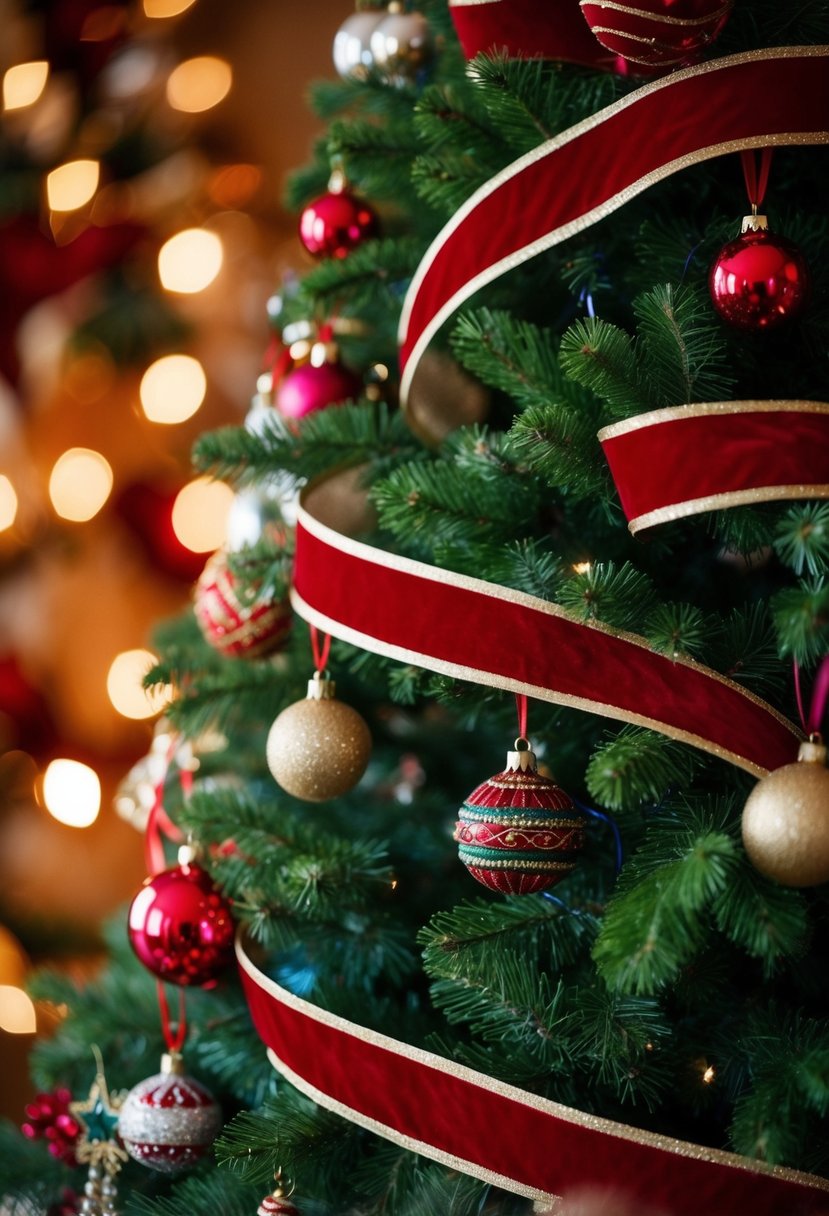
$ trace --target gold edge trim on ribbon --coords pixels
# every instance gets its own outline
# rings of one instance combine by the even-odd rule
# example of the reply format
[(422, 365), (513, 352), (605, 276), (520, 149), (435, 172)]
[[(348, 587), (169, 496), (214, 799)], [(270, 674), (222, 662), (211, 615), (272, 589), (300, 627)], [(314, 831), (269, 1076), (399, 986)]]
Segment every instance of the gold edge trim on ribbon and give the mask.
[(449, 8), (458, 7), (471, 7), (485, 5), (490, 5), (498, 3), (503, 3), (503, 0), (449, 0)]
[(693, 78), (746, 63), (805, 57), (811, 58), (829, 55), (829, 46), (820, 44), (809, 46), (778, 47), (739, 53), (675, 71), (667, 76), (643, 85), (615, 102), (589, 116), (510, 163), (475, 191), (463, 204), (437, 235), (427, 250), (411, 281), (402, 305), (397, 342), (402, 343), (406, 337), (413, 301), (434, 257), (453, 233), (482, 200), (498, 189), (505, 182), (523, 172), (524, 168), (550, 155), (585, 132), (594, 128), (640, 100), (660, 90)]
[[(308, 605), (293, 588), (291, 594), (292, 605), (299, 616), (341, 640), (373, 653), (459, 679), (504, 691), (522, 693), (534, 698), (611, 719), (645, 727), (726, 761), (759, 778), (766, 776), (769, 770), (740, 755), (709, 740), (654, 718), (615, 706), (608, 702), (599, 702), (565, 693), (459, 664), (382, 641), (331, 618)], [(802, 738), (792, 724), (756, 698), (768, 711), (783, 721), (797, 737)]]
[[(761, 1177), (770, 1176), (821, 1191), (829, 1192), (829, 1179), (781, 1166), (774, 1166), (733, 1153), (653, 1133), (571, 1108), (522, 1090), (498, 1079), (355, 1023), (321, 1008), (293, 994), (259, 970), (245, 952), (243, 942), (245, 931), (241, 925), (236, 934), (235, 949), (238, 963), (256, 985), (286, 1007), (337, 1031), (438, 1072), (446, 1074), (517, 1103), (568, 1123), (683, 1157), (724, 1165)], [(326, 1102), (336, 1101), (326, 1096)]]
[[(756, 135), (712, 145), (663, 164), (588, 211), (490, 265), (464, 284), (446, 301), (425, 326), (413, 347), (401, 376), (399, 394), (402, 407), (406, 408), (413, 378), (423, 354), (434, 336), (442, 326), (470, 296), (502, 275), (577, 234), (610, 215), (652, 186), (676, 172), (722, 155), (754, 148), (824, 144), (829, 142), (829, 130), (808, 132), (793, 132)], [(435, 256), (429, 248), (412, 281), (412, 287), (426, 276)], [(401, 315), (401, 329), (397, 339), (404, 340)]]
[(512, 1193), (528, 1198), (553, 1203), (559, 1201), (560, 1197), (550, 1192), (542, 1191), (490, 1170), (483, 1166), (444, 1151), (429, 1143), (396, 1131), (386, 1124), (352, 1108), (320, 1090), (302, 1077), (282, 1061), (273, 1048), (266, 1048), (266, 1054), (272, 1066), (296, 1088), (322, 1107), (359, 1126), (411, 1152), (422, 1155), (443, 1165)]
[(765, 400), (743, 400), (720, 402), (691, 403), (684, 405), (651, 410), (603, 427), (597, 433), (598, 440), (603, 443), (607, 440), (663, 423), (688, 418), (737, 414), (788, 412), (811, 414), (829, 414), (829, 403), (815, 401), (784, 399), (769, 399)]
[[(598, 7), (624, 13), (625, 15), (642, 17), (654, 23), (676, 25), (684, 28), (696, 25), (702, 25), (715, 21), (722, 16), (727, 15), (733, 6), (733, 0), (725, 0), (718, 10), (713, 11), (707, 15), (696, 18), (682, 18), (669, 16), (659, 13), (631, 7), (616, 0), (579, 0), (580, 9), (586, 6)], [(625, 31), (605, 31), (605, 27), (590, 26), (592, 32), (611, 32), (620, 34), (625, 37), (635, 37)], [(645, 37), (638, 41), (649, 41)], [(683, 58), (688, 59), (688, 51)]]
[(704, 512), (742, 505), (792, 499), (829, 499), (829, 484), (757, 487), (713, 494), (652, 510), (630, 520), (627, 525), (632, 535), (660, 524), (674, 521)]
[[(452, 586), (503, 601), (514, 603), (629, 643), (657, 658), (665, 658), (654, 651), (641, 636), (613, 628), (601, 622), (580, 620), (560, 606), (517, 590), (423, 563), (372, 547), (343, 534), (316, 519), (304, 505), (304, 497), (321, 482), (317, 481), (302, 491), (297, 509), (297, 520), (309, 533), (328, 546), (365, 562), (412, 576)], [(685, 655), (669, 660), (673, 666), (687, 667), (710, 678), (737, 693), (772, 716), (800, 741), (804, 737), (799, 728), (760, 697), (725, 676)], [(580, 698), (558, 702), (583, 709), (593, 704)], [(514, 680), (509, 686), (505, 681), (491, 686), (515, 691), (527, 691)], [(290, 592), (292, 604), (300, 603), (312, 612), (293, 587)], [(764, 776), (767, 770), (752, 766), (747, 770)], [(637, 717), (623, 719), (646, 724), (650, 720)], [(673, 736), (693, 742), (695, 736), (684, 734)], [(724, 750), (714, 753), (730, 759), (732, 755)], [(528, 694), (545, 699), (543, 691)], [(414, 653), (394, 647), (403, 654)], [(481, 678), (472, 682), (485, 683)], [(337, 625), (341, 630), (349, 627)]]

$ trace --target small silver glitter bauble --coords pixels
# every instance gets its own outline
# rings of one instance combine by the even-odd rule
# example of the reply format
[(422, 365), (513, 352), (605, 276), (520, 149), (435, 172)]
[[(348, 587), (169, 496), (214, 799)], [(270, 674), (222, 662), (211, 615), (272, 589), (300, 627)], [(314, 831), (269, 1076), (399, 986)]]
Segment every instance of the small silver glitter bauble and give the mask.
[(812, 741), (801, 744), (797, 762), (776, 769), (760, 780), (749, 796), (744, 809), (742, 821), (743, 842), (750, 859), (759, 872), (786, 886), (803, 887), (816, 885), (829, 881), (829, 770), (826, 766), (827, 750), (820, 742)]
[(386, 9), (376, 9), (355, 12), (345, 19), (335, 36), (333, 47), (333, 60), (336, 71), (342, 79), (365, 80), (373, 64), (370, 48), (371, 35), (378, 24), (387, 17)]
[(212, 1144), (222, 1125), (221, 1110), (210, 1092), (191, 1077), (184, 1075), (182, 1058), (177, 1052), (162, 1057), (161, 1072), (141, 1082), (129, 1091), (119, 1112), (118, 1133), (125, 1149), (135, 1160), (148, 1167), (166, 1173), (174, 1173), (191, 1166), (204, 1156)]
[(371, 751), (371, 736), (365, 721), (353, 708), (335, 699), (334, 682), (317, 674), (309, 681), (307, 698), (288, 707), (274, 721), (267, 739), (267, 762), (274, 779), (287, 792), (305, 801), (322, 802), (342, 795), (355, 786), (365, 771)]
[(394, 11), (400, 7), (392, 4), (388, 13), (372, 32), (369, 45), (374, 67), (383, 79), (390, 84), (400, 86), (414, 83), (420, 73), (428, 67), (434, 55), (434, 40), (429, 24), (422, 13)]

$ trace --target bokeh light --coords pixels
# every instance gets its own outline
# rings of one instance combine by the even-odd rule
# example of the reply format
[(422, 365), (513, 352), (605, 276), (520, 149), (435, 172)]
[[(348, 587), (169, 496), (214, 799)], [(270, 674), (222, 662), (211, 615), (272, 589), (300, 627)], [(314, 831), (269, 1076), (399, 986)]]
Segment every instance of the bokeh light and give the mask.
[(232, 83), (232, 69), (225, 60), (212, 56), (201, 56), (183, 61), (170, 73), (166, 89), (167, 99), (171, 107), (182, 112), (195, 113), (206, 111), (221, 102), (229, 93)]
[(186, 294), (196, 293), (205, 289), (217, 276), (222, 266), (223, 252), (221, 240), (216, 234), (200, 228), (185, 229), (168, 240), (159, 251), (158, 260), (159, 277), (163, 286), (170, 291)]
[(93, 518), (107, 501), (113, 485), (113, 474), (110, 465), (100, 453), (86, 448), (72, 448), (62, 454), (53, 467), (49, 482), (49, 495), (56, 513), (62, 518), (75, 522), (84, 522)]
[(233, 490), (225, 483), (201, 476), (184, 486), (177, 496), (172, 510), (172, 521), (175, 534), (182, 545), (194, 552), (211, 552), (221, 546), (226, 538), (228, 515), (234, 500)]
[(0, 985), (0, 1029), (11, 1034), (34, 1034), (37, 1029), (37, 1022), (34, 1004), (26, 992), (17, 987), (9, 985)]
[(45, 87), (49, 73), (49, 63), (45, 60), (37, 60), (11, 66), (5, 73), (3, 79), (3, 106), (6, 111), (24, 108), (33, 104), (39, 99)]
[(144, 0), (143, 6), (145, 15), (149, 18), (156, 19), (170, 18), (184, 12), (192, 6), (195, 0)]
[(5, 475), (0, 475), (0, 532), (12, 527), (16, 518), (18, 507), (18, 496), (9, 478)]
[(63, 164), (47, 174), (46, 183), (47, 200), (50, 210), (58, 212), (69, 212), (83, 207), (93, 198), (98, 187), (100, 176), (100, 166), (98, 160), (80, 159)]
[(156, 656), (148, 650), (139, 648), (123, 652), (116, 656), (109, 669), (106, 682), (108, 695), (113, 707), (124, 717), (135, 720), (152, 717), (161, 712), (169, 702), (171, 694), (169, 685), (159, 689), (145, 690), (142, 686), (143, 678), (156, 661)]
[(149, 421), (164, 424), (182, 423), (196, 413), (204, 400), (207, 384), (205, 373), (200, 362), (191, 356), (180, 354), (163, 356), (148, 367), (141, 381), (139, 392), (143, 412)]
[(55, 759), (48, 765), (43, 778), (43, 801), (50, 814), (62, 824), (79, 828), (88, 827), (97, 819), (101, 801), (101, 786), (97, 774), (88, 765), (69, 759)]

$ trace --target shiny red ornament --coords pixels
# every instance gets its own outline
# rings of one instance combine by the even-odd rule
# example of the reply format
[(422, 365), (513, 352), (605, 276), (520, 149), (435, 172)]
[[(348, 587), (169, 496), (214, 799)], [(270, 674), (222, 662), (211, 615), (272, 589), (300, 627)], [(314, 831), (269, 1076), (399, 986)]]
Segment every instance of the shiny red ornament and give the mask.
[(285, 644), (291, 627), (292, 614), (288, 598), (274, 600), (258, 592), (249, 599), (240, 596), (238, 584), (228, 565), (228, 555), (220, 549), (208, 561), (196, 585), (194, 596), (194, 613), (204, 639), (223, 655), (236, 658), (256, 658), (273, 653)]
[(285, 376), (276, 389), (275, 404), (279, 412), (287, 418), (298, 419), (324, 408), (358, 398), (363, 392), (363, 380), (336, 359), (317, 365), (308, 362), (296, 368)]
[(733, 5), (733, 0), (615, 0), (611, 3), (604, 3), (600, 0), (579, 0), (582, 12), (593, 33), (602, 46), (627, 60), (653, 67), (665, 68), (686, 62), (715, 40), (723, 28)]
[(38, 1093), (32, 1102), (26, 1105), (24, 1112), (26, 1120), (20, 1129), (28, 1139), (44, 1139), (47, 1143), (48, 1152), (63, 1163), (72, 1166), (77, 1164), (75, 1146), (81, 1132), (80, 1124), (70, 1112), (69, 1106), (72, 1101), (72, 1094), (68, 1089), (61, 1087), (51, 1093)]
[(584, 843), (586, 817), (554, 780), (538, 773), (535, 757), (525, 739), (518, 739), (514, 750), (508, 753), (506, 768), (477, 787), (461, 806), (454, 835), (460, 859), (475, 879), (491, 889), (507, 894), (530, 894), (545, 890), (570, 875)]
[(796, 316), (801, 310), (808, 295), (810, 280), (808, 265), (802, 252), (794, 243), (768, 229), (762, 216), (746, 218), (742, 234), (721, 249), (709, 272), (709, 289), (714, 307), (723, 320), (739, 329), (751, 331), (774, 328)]
[(146, 879), (131, 903), (128, 916), (128, 936), (133, 949), (141, 962), (160, 979), (183, 986), (214, 987), (221, 972), (233, 959), (234, 926), (230, 905), (215, 887), (206, 871), (189, 860)]
[(307, 251), (315, 257), (343, 258), (363, 241), (377, 235), (379, 231), (378, 217), (370, 206), (346, 189), (331, 190), (305, 207), (300, 217), (299, 232), (300, 239)]
[(176, 1173), (195, 1164), (206, 1155), (221, 1127), (221, 1110), (211, 1093), (196, 1080), (184, 1074), (181, 1056), (174, 1052), (162, 1057), (161, 1072), (141, 1082), (129, 1091), (119, 1111), (118, 1122), (118, 1135), (128, 1153), (141, 1164), (164, 1173)]

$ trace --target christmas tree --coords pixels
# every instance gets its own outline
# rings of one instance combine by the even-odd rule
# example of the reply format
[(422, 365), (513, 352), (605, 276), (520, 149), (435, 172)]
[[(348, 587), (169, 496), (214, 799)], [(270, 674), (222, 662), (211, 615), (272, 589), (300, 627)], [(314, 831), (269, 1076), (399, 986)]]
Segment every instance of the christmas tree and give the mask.
[[(345, 20), (334, 47), (339, 75), (312, 93), (328, 133), (288, 191), (315, 267), (272, 299), (273, 340), (246, 426), (205, 435), (194, 451), (198, 468), (230, 481), (251, 511), (250, 544), (218, 555), (199, 580), (193, 612), (160, 628), (153, 682), (175, 687), (160, 746), (168, 768), (148, 826), (153, 877), (126, 917), (110, 926), (111, 966), (82, 990), (43, 973), (34, 992), (70, 1013), (35, 1055), (35, 1082), (52, 1097), (28, 1114), (29, 1143), (9, 1127), (0, 1143), (4, 1207), (11, 1214), (76, 1203), (89, 1167), (84, 1212), (349, 1214), (524, 1213), (597, 1184), (607, 1191), (599, 1209), (722, 1214), (816, 1212), (829, 1207), (826, 768), (819, 732), (825, 699), (829, 538), (826, 231), (812, 189), (827, 173), (829, 4), (567, 3), (548, 16), (521, 0), (431, 3), (422, 10), (361, 8)], [(186, 994), (186, 1083), (176, 1071), (185, 1022), (169, 983), (159, 1017), (158, 975)], [(242, 981), (220, 965), (229, 959), (232, 903)], [(138, 1086), (110, 1117), (98, 1050), (110, 1093)], [(148, 1088), (165, 1042), (174, 1063)], [(163, 834), (187, 851), (160, 859)]]

